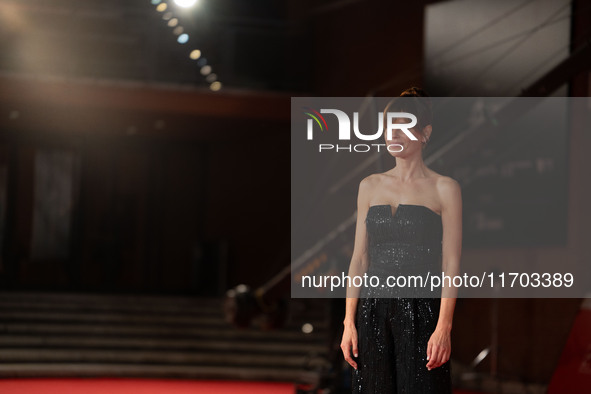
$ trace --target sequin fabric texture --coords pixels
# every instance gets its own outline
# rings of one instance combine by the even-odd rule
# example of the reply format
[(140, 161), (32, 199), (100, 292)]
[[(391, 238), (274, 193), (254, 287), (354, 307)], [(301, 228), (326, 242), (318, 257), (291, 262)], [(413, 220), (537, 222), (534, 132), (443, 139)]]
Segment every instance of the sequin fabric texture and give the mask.
[[(369, 287), (361, 289), (356, 316), (359, 355), (357, 359), (358, 369), (353, 369), (352, 393), (400, 393), (417, 394), (452, 393), (450, 361), (430, 371), (426, 368), (428, 341), (436, 326), (441, 302), (439, 297), (407, 297), (399, 297), (395, 289), (390, 287)], [(389, 205), (376, 205), (369, 208), (366, 220), (370, 264), (367, 275), (377, 275), (383, 282), (388, 275), (424, 274), (428, 271), (441, 273), (441, 257), (442, 223), (440, 215), (423, 205), (400, 204), (395, 208)]]

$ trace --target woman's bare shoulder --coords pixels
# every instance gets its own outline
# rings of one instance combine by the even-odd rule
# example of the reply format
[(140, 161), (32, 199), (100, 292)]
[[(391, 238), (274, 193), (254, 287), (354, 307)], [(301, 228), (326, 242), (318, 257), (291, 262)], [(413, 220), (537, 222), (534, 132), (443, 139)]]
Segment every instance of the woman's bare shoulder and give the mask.
[(435, 177), (435, 181), (438, 188), (450, 188), (459, 187), (459, 182), (454, 179), (451, 177), (443, 175), (437, 174)]
[(380, 188), (381, 181), (384, 175), (379, 173), (375, 173), (367, 176), (360, 181), (358, 195), (360, 201), (364, 201), (368, 206), (372, 195), (373, 197)]
[(375, 189), (380, 183), (385, 175), (386, 174), (380, 173), (374, 173), (367, 176), (361, 180), (360, 185), (360, 189), (362, 188), (366, 191), (371, 191)]
[(365, 187), (372, 187), (379, 183), (380, 181), (383, 176), (383, 174), (379, 173), (375, 173), (367, 176), (361, 180), (360, 185), (362, 184)]
[(458, 181), (451, 177), (437, 174), (438, 175), (435, 181), (436, 183), (436, 188), (442, 202), (451, 201), (458, 199), (461, 199), (461, 187)]
[(459, 186), (459, 183), (454, 179), (448, 176), (440, 174), (433, 170), (429, 169), (429, 174), (434, 183), (437, 188), (444, 187), (450, 187)]

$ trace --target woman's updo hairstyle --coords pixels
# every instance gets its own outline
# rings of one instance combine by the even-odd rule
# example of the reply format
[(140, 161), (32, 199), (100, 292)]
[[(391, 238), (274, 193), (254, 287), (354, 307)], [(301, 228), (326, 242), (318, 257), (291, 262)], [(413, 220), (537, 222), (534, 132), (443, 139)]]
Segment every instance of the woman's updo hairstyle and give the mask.
[(384, 112), (408, 112), (414, 114), (417, 118), (417, 122), (416, 129), (420, 132), (428, 125), (432, 124), (432, 104), (429, 96), (425, 90), (417, 87), (410, 87), (402, 92), (399, 97), (391, 100), (385, 107)]

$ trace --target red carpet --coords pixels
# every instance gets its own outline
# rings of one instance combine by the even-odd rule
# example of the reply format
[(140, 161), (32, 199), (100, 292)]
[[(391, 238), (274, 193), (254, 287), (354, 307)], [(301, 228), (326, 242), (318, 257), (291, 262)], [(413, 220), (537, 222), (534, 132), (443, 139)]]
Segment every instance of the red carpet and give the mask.
[(173, 380), (125, 379), (110, 379), (12, 379), (0, 380), (0, 394), (132, 394), (191, 394), (204, 393), (227, 394), (241, 393), (276, 394), (294, 394), (294, 383), (286, 383), (249, 382), (235, 381), (195, 381)]
[[(0, 379), (0, 394), (131, 394), (196, 394), (200, 393), (231, 394), (239, 393), (244, 394), (254, 393), (261, 394), (294, 394), (294, 383), (249, 382), (245, 381), (206, 381), (172, 380), (126, 379), (107, 378), (103, 379), (36, 379)], [(475, 392), (462, 391), (454, 390), (454, 394), (480, 394)]]
[(591, 382), (591, 299), (584, 299), (580, 311), (575, 320), (559, 361), (549, 386), (548, 393), (553, 394), (574, 394), (590, 392)]

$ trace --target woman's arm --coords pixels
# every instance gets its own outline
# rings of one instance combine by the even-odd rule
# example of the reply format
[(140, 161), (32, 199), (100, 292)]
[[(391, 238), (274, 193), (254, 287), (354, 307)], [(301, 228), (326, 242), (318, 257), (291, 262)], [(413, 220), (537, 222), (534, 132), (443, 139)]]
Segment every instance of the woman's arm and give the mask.
[[(369, 201), (370, 177), (365, 178), (360, 182), (357, 201), (357, 215), (354, 247), (348, 273), (349, 277), (360, 276), (367, 272), (369, 262), (368, 257), (367, 233), (365, 220), (369, 209)], [(347, 298), (345, 319), (344, 323), (352, 323), (354, 321), (360, 288), (353, 286), (347, 287)]]
[[(365, 220), (369, 209), (369, 201), (371, 176), (365, 178), (360, 182), (357, 201), (357, 218), (355, 235), (354, 248), (348, 272), (348, 277), (361, 276), (367, 272), (369, 263), (367, 251), (367, 236)], [(355, 318), (360, 288), (353, 286), (347, 287), (347, 293), (345, 317), (343, 322), (344, 326), (343, 338), (341, 344), (344, 355), (346, 361), (356, 369), (357, 365), (351, 356), (351, 351), (356, 358), (357, 356), (357, 335), (355, 325)]]
[[(442, 250), (442, 270), (443, 274), (452, 278), (459, 274), (462, 243), (462, 207), (461, 188), (458, 182), (446, 176), (438, 185), (438, 190), (442, 203), (442, 219), (443, 227)], [(431, 369), (439, 366), (448, 361), (451, 353), (451, 330), (457, 294), (457, 289), (452, 286), (446, 286), (444, 281), (442, 288), (442, 295), (439, 316), (436, 328), (428, 344), (427, 355), (428, 359), (427, 368)]]

